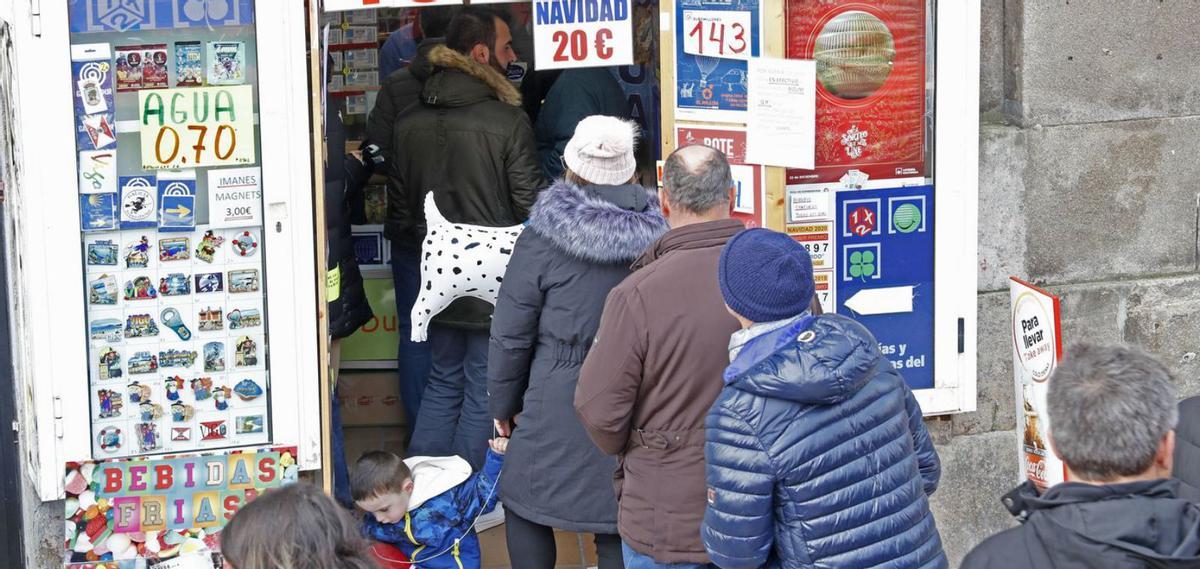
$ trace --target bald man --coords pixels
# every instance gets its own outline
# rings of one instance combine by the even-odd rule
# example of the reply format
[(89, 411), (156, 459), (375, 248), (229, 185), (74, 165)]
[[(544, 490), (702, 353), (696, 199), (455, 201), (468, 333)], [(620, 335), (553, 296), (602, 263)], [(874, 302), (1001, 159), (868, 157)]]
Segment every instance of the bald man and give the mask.
[(672, 229), (650, 247), (633, 265), (634, 273), (609, 293), (596, 339), (585, 360), (575, 396), (575, 407), (585, 428), (598, 448), (621, 459), (616, 475), (620, 529), (626, 567), (708, 567), (709, 560), (699, 535), (706, 502), (704, 421), (723, 385), (722, 372), (729, 362), (727, 350), (731, 334), (740, 327), (725, 308), (717, 277), (718, 258), (724, 244), (744, 227), (729, 217), (734, 191), (729, 164), (721, 152), (702, 146), (690, 146), (678, 150), (665, 160), (661, 205)]

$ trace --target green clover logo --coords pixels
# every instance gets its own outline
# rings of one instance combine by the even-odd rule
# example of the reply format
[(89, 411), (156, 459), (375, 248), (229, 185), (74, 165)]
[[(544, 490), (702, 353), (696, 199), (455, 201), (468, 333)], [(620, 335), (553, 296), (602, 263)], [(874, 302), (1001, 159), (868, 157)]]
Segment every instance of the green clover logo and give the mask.
[(876, 258), (875, 253), (869, 250), (861, 250), (851, 253), (849, 272), (851, 277), (858, 278), (865, 280), (875, 274), (876, 270), (875, 262)]

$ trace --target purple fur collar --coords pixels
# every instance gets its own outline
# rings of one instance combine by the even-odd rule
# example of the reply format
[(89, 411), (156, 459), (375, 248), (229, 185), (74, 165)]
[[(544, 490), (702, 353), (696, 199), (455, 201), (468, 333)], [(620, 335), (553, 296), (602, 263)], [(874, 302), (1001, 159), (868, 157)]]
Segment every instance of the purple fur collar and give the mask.
[(647, 195), (647, 205), (643, 211), (637, 212), (624, 209), (569, 182), (560, 179), (540, 194), (530, 216), (528, 227), (570, 255), (588, 262), (611, 264), (632, 262), (651, 244), (669, 229), (662, 215), (656, 193), (639, 186), (623, 186), (609, 191), (644, 191)]

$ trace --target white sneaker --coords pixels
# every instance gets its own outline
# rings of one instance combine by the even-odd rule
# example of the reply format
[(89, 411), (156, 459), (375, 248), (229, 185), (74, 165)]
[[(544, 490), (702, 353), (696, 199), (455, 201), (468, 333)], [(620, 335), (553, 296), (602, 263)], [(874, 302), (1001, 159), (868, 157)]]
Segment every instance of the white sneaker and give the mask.
[(502, 504), (498, 502), (496, 506), (492, 511), (480, 516), (475, 523), (475, 531), (482, 532), (505, 523), (505, 512)]

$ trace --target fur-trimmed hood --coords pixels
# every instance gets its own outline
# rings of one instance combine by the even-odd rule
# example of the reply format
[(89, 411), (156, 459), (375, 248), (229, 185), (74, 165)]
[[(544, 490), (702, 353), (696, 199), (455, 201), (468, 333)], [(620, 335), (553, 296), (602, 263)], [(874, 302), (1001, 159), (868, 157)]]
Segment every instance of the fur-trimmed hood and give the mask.
[(629, 263), (642, 254), (645, 249), (669, 229), (661, 211), (656, 193), (638, 185), (580, 187), (560, 178), (549, 188), (541, 192), (530, 214), (529, 228), (547, 239), (570, 255), (588, 262), (603, 263)]
[(521, 95), (515, 86), (500, 72), (444, 45), (436, 45), (429, 50), (427, 57), (428, 63), (441, 70), (434, 73), (426, 80), (421, 97), (425, 103), (432, 106), (457, 107), (473, 104), (491, 97), (512, 106), (521, 106)]

